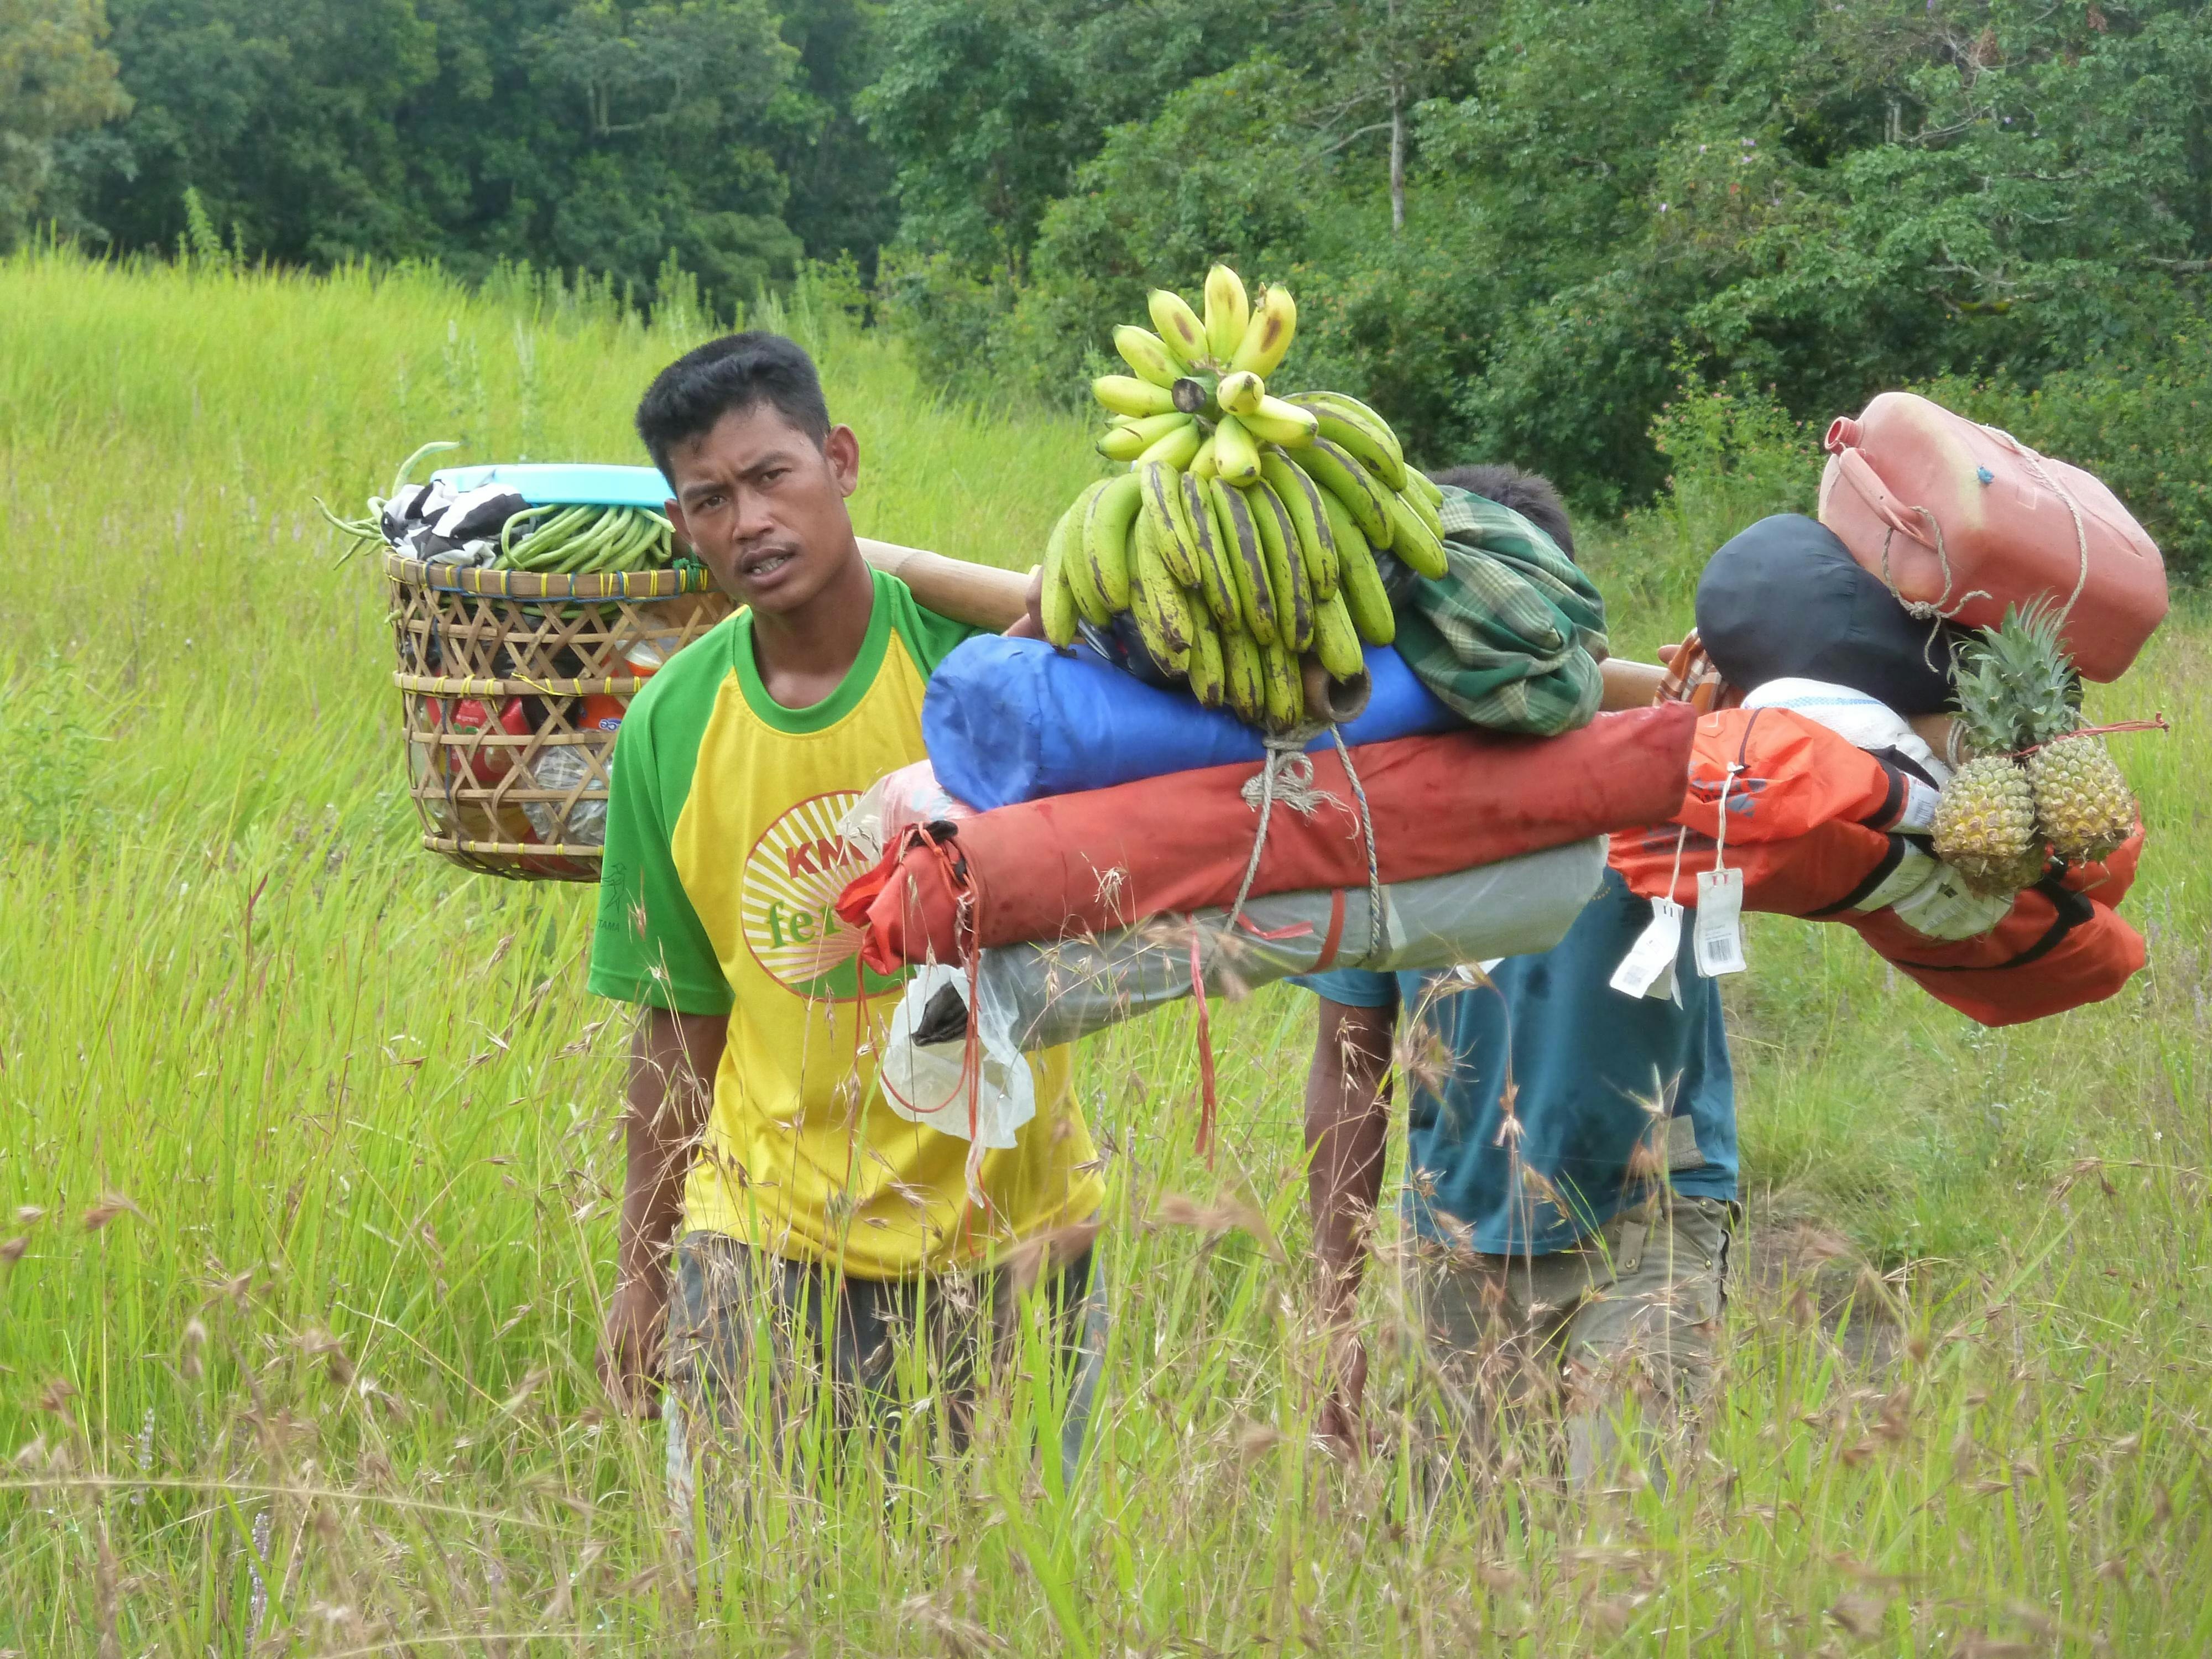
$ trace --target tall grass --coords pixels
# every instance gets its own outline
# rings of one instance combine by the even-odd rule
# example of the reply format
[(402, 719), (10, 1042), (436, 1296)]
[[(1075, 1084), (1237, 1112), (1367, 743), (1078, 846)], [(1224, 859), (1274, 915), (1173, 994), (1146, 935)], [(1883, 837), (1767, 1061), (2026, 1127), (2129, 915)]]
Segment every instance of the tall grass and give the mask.
[[(354, 501), (424, 437), (464, 437), (471, 454), (632, 458), (625, 414), (648, 374), (697, 333), (526, 294), (472, 298), (431, 273), (347, 273), (319, 282), (215, 270), (113, 269), (36, 252), (0, 266), (0, 548), (18, 574), (0, 625), (0, 1644), (26, 1653), (1042, 1652), (2201, 1653), (2212, 1644), (2206, 1171), (2212, 1158), (2203, 794), (2208, 631), (2194, 616), (2171, 627), (2106, 710), (2166, 709), (2178, 732), (2125, 751), (2155, 834), (2133, 913), (2153, 937), (2153, 969), (2113, 1003), (2015, 1032), (1982, 1034), (1889, 975), (1841, 930), (1761, 924), (1732, 1007), (1759, 1259), (1731, 1316), (1724, 1387), (1706, 1443), (1586, 1500), (1556, 1491), (1534, 1440), (1492, 1475), (1443, 1479), (1385, 1271), (1370, 1302), (1381, 1453), (1349, 1469), (1312, 1448), (1320, 1357), (1303, 1265), (1298, 1097), (1310, 1010), (1288, 988), (1216, 1012), (1225, 1134), (1216, 1168), (1192, 1153), (1197, 1058), (1187, 1015), (1159, 1016), (1086, 1044), (1079, 1087), (1110, 1158), (1103, 1260), (1116, 1318), (1089, 1473), (1070, 1492), (1030, 1449), (1056, 1407), (1033, 1373), (963, 1460), (915, 1444), (835, 1484), (754, 1469), (743, 1544), (690, 1574), (663, 1504), (657, 1435), (606, 1413), (590, 1368), (621, 1167), (612, 1121), (624, 1020), (581, 994), (589, 893), (471, 879), (416, 851), (398, 757), (377, 575), (336, 557), (308, 497)], [(1042, 414), (948, 407), (890, 353), (804, 293), (781, 321), (819, 350), (835, 410), (861, 432), (865, 531), (1018, 564), (1091, 465), (1079, 427)], [(1592, 535), (1632, 643), (1680, 635), (1682, 572), (1716, 527), (1681, 517)]]

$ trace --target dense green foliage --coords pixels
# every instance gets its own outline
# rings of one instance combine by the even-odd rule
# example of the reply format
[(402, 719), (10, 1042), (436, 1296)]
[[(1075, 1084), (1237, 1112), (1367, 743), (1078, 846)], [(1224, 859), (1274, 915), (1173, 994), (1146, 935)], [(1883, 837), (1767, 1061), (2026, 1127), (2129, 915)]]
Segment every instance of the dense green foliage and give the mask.
[[(46, 206), (67, 229), (125, 248), (167, 246), (188, 232), (185, 191), (194, 191), (218, 233), (247, 256), (325, 265), (359, 257), (434, 259), (475, 276), (502, 261), (586, 270), (653, 293), (655, 274), (672, 256), (727, 304), (791, 273), (801, 255), (872, 250), (888, 232), (888, 172), (857, 131), (849, 104), (872, 72), (869, 8), (855, 0), (672, 0), (641, 4), (584, 0), (108, 0), (105, 54), (135, 102), (126, 115), (58, 145)], [(74, 0), (85, 42), (97, 34), (100, 0)], [(0, 8), (0, 43), (12, 31)]]
[(1648, 500), (1666, 472), (1651, 422), (1686, 376), (1769, 388), (1799, 418), (1820, 422), (1891, 385), (1921, 385), (2112, 477), (2184, 570), (2212, 565), (2203, 413), (2212, 377), (2202, 331), (2212, 251), (2212, 32), (2195, 0), (1322, 0), (1246, 10), (1156, 0), (0, 0), (0, 246), (41, 218), (122, 249), (169, 248), (189, 232), (188, 187), (218, 237), (248, 257), (325, 265), (357, 257), (434, 259), (471, 278), (507, 264), (589, 273), (650, 299), (672, 259), (726, 311), (813, 258), (854, 255), (878, 302), (933, 376), (966, 393), (1069, 399), (1150, 284), (1192, 286), (1212, 258), (1296, 286), (1305, 321), (1297, 372), (1375, 401), (1432, 461), (1492, 457), (1544, 467), (1596, 509)]
[[(1239, 66), (1188, 83), (1091, 145), (1073, 121), (1016, 143), (972, 117), (1037, 87), (1127, 81), (1114, 58), (1085, 56), (1079, 4), (1005, 5), (989, 52), (952, 49), (964, 8), (916, 0), (890, 9), (921, 43), (899, 82), (871, 94), (867, 118), (900, 158), (911, 260), (898, 293), (913, 335), (943, 371), (1066, 388), (1153, 283), (1190, 284), (1209, 256), (1296, 284), (1303, 307), (1300, 372), (1371, 397), (1435, 459), (1480, 455), (1543, 465), (1592, 504), (1642, 499), (1664, 467), (1648, 428), (1685, 368), (1770, 386), (1800, 416), (1825, 419), (1887, 386), (1942, 380), (1952, 398), (2114, 474), (2183, 563), (2212, 556), (2192, 479), (2203, 462), (2203, 353), (2187, 349), (2212, 237), (2212, 33), (2190, 0), (2118, 5), (1902, 0), (1850, 7), (1698, 0), (1478, 0), (1297, 9)], [(1392, 230), (1391, 108), (1405, 118), (1404, 227)]]
[(115, 62), (99, 47), (106, 27), (99, 0), (0, 0), (0, 250), (10, 246), (40, 216), (66, 207), (70, 183), (57, 165), (63, 153), (81, 134), (127, 112), (131, 102), (117, 84)]

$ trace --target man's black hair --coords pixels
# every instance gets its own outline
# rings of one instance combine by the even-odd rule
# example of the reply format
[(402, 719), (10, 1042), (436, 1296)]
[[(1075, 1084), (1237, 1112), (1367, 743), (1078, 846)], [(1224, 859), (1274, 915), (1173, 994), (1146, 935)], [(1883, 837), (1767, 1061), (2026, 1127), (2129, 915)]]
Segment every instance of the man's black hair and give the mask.
[(1556, 487), (1546, 477), (1505, 464), (1481, 464), (1452, 467), (1431, 475), (1436, 483), (1461, 488), (1513, 510), (1545, 532), (1570, 559), (1575, 555), (1567, 509)]
[(831, 426), (817, 368), (805, 349), (786, 337), (763, 331), (748, 331), (720, 337), (689, 352), (660, 372), (641, 398), (635, 415), (635, 427), (655, 465), (668, 477), (672, 449), (678, 444), (703, 436), (726, 415), (767, 404), (819, 446), (825, 441)]

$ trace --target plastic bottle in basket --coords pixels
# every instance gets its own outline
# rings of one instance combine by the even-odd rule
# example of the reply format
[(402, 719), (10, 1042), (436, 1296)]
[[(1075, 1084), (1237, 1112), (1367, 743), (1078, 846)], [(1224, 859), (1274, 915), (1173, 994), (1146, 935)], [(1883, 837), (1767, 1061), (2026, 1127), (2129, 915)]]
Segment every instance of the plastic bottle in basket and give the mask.
[[(629, 698), (609, 695), (597, 695), (584, 698), (580, 714), (584, 729), (613, 732), (618, 730)], [(633, 641), (623, 652), (623, 661), (630, 674), (640, 682), (648, 679), (665, 663), (666, 656), (660, 640), (647, 638)]]
[[(605, 840), (606, 803), (601, 799), (580, 799), (562, 815), (561, 802), (523, 802), (523, 807), (540, 842), (602, 847)], [(583, 747), (567, 745), (543, 750), (534, 765), (534, 776), (540, 789), (573, 789), (590, 776), (591, 769)], [(579, 726), (586, 733), (605, 733), (610, 739), (619, 729), (629, 697), (595, 694), (581, 700)], [(667, 659), (659, 641), (649, 638), (633, 641), (623, 653), (623, 663), (633, 677), (641, 681), (650, 678)]]
[[(607, 806), (605, 799), (582, 798), (568, 807), (564, 816), (562, 801), (525, 801), (520, 804), (541, 843), (600, 846), (605, 844)], [(580, 746), (567, 745), (541, 749), (532, 764), (532, 775), (538, 788), (568, 792), (584, 783), (591, 776), (591, 765)]]
[[(496, 732), (514, 738), (526, 737), (529, 728), (527, 714), (520, 697), (510, 697), (499, 706), (496, 717), (485, 700), (471, 697), (453, 701), (446, 723), (452, 732), (465, 735)], [(477, 783), (492, 784), (512, 770), (514, 762), (514, 748), (487, 743), (465, 757), (467, 770)], [(465, 757), (457, 751), (453, 757), (458, 762)]]

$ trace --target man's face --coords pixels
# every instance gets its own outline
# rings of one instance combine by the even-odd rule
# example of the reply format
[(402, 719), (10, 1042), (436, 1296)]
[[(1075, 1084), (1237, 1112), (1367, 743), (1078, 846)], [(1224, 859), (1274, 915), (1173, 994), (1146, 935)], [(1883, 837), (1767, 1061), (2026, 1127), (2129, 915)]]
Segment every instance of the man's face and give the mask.
[(845, 501), (858, 483), (858, 445), (849, 428), (836, 426), (820, 447), (769, 403), (726, 414), (704, 436), (675, 446), (670, 453), (670, 483), (677, 494), (667, 507), (675, 526), (727, 595), (762, 613), (787, 613), (814, 598), (831, 581), (853, 550), (852, 531)]

